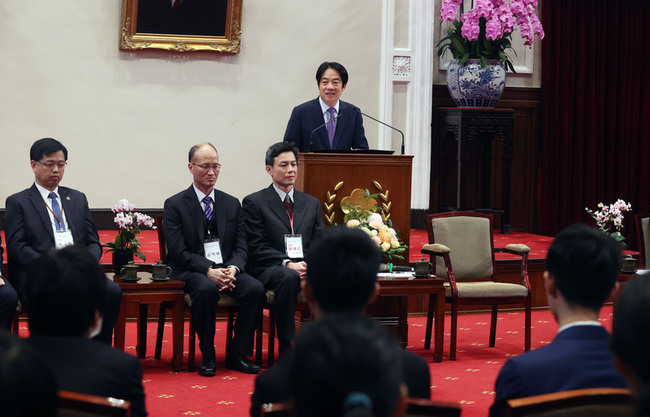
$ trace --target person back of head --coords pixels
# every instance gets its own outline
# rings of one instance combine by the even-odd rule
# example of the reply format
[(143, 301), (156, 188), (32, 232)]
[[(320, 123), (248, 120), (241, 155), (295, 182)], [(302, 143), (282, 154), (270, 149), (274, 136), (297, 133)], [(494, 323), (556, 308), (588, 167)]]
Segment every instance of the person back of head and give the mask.
[(45, 254), (28, 265), (26, 275), (30, 279), (25, 289), (25, 295), (30, 333), (39, 336), (54, 336), (83, 337), (96, 321), (96, 314), (103, 315), (107, 293), (106, 277), (98, 263), (85, 247), (75, 245)]
[(650, 274), (638, 276), (627, 282), (623, 290), (616, 301), (613, 318), (613, 326), (610, 346), (615, 356), (617, 367), (626, 380), (632, 392), (637, 398), (638, 415), (650, 415), (650, 333), (648, 329), (650, 321)]
[(4, 417), (55, 417), (57, 413), (57, 387), (54, 377), (40, 357), (19, 339), (8, 333), (0, 330), (0, 414)]
[(372, 320), (356, 314), (333, 315), (312, 322), (299, 333), (295, 346), (294, 354), (289, 365), (289, 388), (296, 417), (374, 416), (379, 417), (400, 416), (405, 408), (406, 389), (402, 382), (402, 367), (400, 349), (396, 341), (387, 330)]
[(344, 226), (328, 227), (321, 231), (318, 239), (313, 244), (307, 256), (307, 281), (312, 295), (324, 313), (361, 312), (373, 294), (377, 280), (381, 255), (377, 246), (366, 233), (358, 229), (351, 229)]
[(63, 152), (65, 160), (69, 159), (68, 158), (68, 152), (65, 146), (61, 143), (55, 139), (51, 138), (43, 138), (38, 140), (33, 143), (30, 149), (30, 160), (36, 161), (40, 161), (45, 155), (50, 155), (59, 151)]
[(621, 265), (621, 246), (614, 239), (602, 232), (583, 224), (576, 224), (565, 229), (556, 236), (547, 253), (546, 268), (554, 280), (556, 286), (569, 305), (589, 308), (598, 312), (616, 284)]
[(299, 158), (298, 150), (293, 143), (285, 142), (278, 142), (271, 145), (267, 150), (265, 156), (265, 165), (269, 166), (273, 166), (275, 158), (279, 155), (286, 152), (292, 152), (295, 156), (297, 163)]

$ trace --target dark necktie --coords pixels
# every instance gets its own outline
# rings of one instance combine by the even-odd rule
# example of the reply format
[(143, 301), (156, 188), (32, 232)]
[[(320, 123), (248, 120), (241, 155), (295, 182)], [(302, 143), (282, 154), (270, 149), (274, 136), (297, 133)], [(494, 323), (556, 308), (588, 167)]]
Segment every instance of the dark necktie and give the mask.
[(283, 202), (289, 217), (292, 217), (293, 213), (293, 208), (294, 204), (291, 200), (288, 194), (286, 194), (285, 197), (284, 202)]
[(212, 219), (212, 213), (213, 215), (212, 206), (212, 200), (210, 196), (205, 196), (202, 200), (202, 202), (206, 204), (205, 205), (204, 212), (207, 219), (210, 220)]
[(327, 129), (328, 136), (330, 145), (330, 148), (333, 148), (333, 141), (336, 128), (336, 112), (335, 108), (331, 107), (326, 111), (329, 113), (329, 119), (326, 127)]
[(50, 192), (48, 196), (52, 201), (51, 206), (55, 219), (55, 225), (57, 231), (64, 230), (63, 222), (60, 205), (58, 203), (56, 194), (54, 192)]

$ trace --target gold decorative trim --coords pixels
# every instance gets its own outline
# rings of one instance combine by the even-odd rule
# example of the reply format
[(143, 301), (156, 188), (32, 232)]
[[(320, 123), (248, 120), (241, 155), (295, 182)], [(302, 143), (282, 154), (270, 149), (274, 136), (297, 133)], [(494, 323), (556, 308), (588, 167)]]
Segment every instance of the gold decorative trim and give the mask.
[[(325, 222), (329, 225), (335, 225), (336, 210), (335, 209), (336, 206), (335, 201), (337, 197), (336, 191), (340, 190), (344, 183), (344, 181), (339, 181), (332, 190), (328, 190), (326, 194), (326, 199), (322, 202), (323, 206)], [(377, 201), (373, 199), (372, 200), (377, 206), (384, 222), (388, 221), (390, 219), (391, 215), (392, 202), (390, 200), (390, 193), (388, 189), (384, 190), (381, 184), (377, 181), (373, 179), (372, 184), (379, 192), (378, 194), (381, 199), (381, 203), (377, 205)], [(339, 201), (342, 202), (344, 198), (351, 198), (353, 193), (364, 191), (361, 189), (357, 189), (355, 188), (348, 197), (344, 197)], [(341, 207), (341, 211), (346, 215), (346, 211)]]

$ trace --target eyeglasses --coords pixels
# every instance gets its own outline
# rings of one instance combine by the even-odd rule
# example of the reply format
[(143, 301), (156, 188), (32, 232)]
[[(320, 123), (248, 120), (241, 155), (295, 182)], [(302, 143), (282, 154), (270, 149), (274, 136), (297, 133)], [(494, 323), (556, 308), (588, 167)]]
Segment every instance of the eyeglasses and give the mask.
[(42, 165), (51, 170), (54, 169), (55, 165), (59, 170), (64, 169), (67, 164), (67, 161), (62, 162), (46, 161), (48, 162), (34, 161)]
[(205, 171), (213, 170), (215, 172), (220, 170), (221, 166), (221, 164), (220, 163), (210, 164), (199, 164), (191, 163), (191, 164), (200, 168)]

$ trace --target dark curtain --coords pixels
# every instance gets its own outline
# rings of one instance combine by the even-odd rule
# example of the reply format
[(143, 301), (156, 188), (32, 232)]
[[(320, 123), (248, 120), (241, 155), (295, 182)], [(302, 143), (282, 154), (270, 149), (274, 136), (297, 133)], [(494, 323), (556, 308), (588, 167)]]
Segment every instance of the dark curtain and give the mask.
[(593, 223), (584, 208), (594, 209), (598, 202), (611, 203), (620, 198), (632, 203), (633, 211), (626, 214), (623, 232), (629, 244), (635, 244), (634, 214), (649, 212), (650, 175), (650, 0), (542, 0), (542, 20), (546, 35), (542, 42), (542, 124), (538, 190), (539, 204), (539, 233), (551, 236), (572, 223), (581, 222)]

